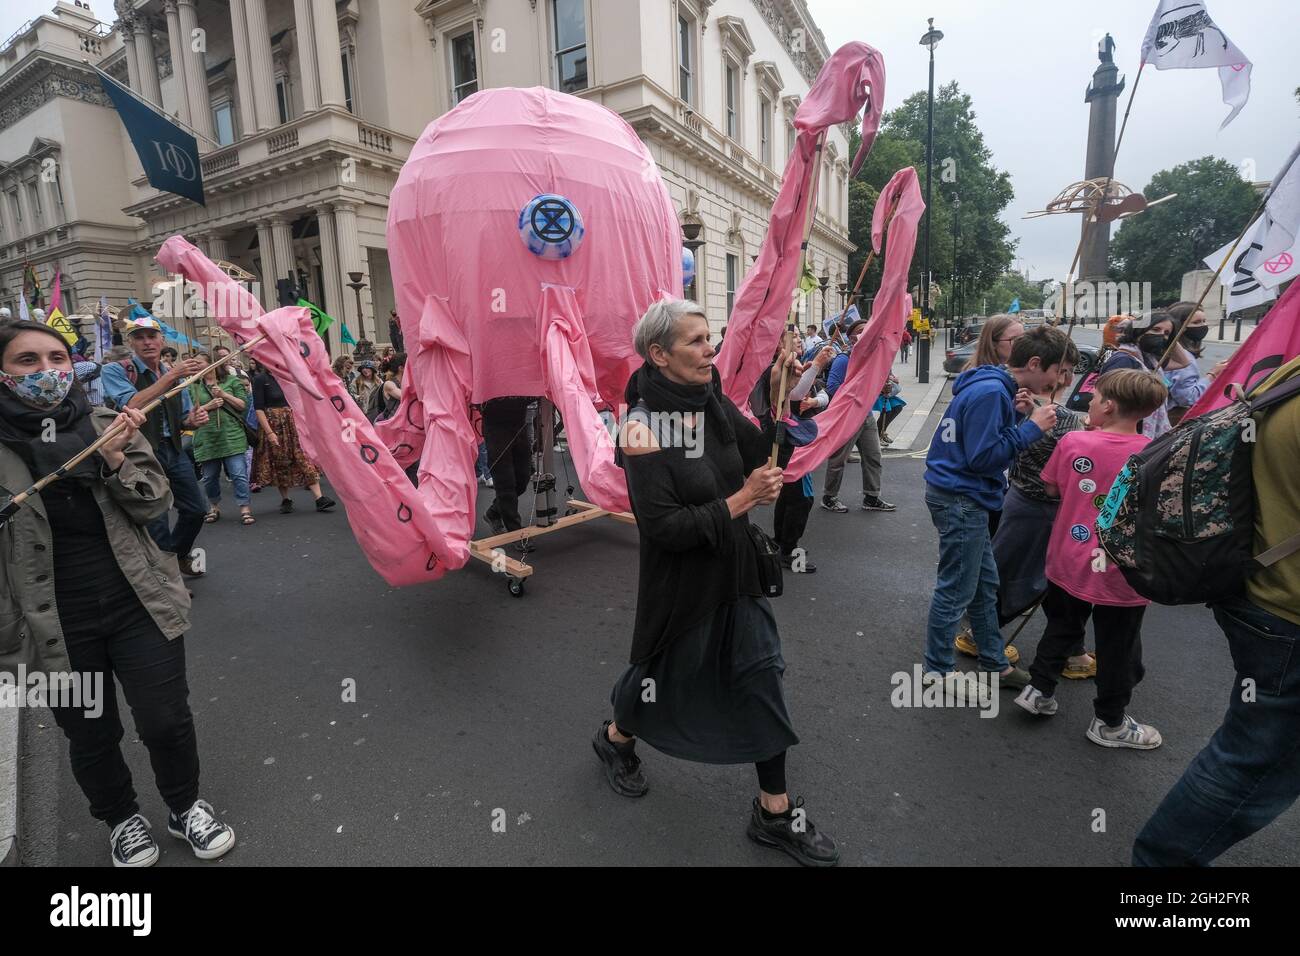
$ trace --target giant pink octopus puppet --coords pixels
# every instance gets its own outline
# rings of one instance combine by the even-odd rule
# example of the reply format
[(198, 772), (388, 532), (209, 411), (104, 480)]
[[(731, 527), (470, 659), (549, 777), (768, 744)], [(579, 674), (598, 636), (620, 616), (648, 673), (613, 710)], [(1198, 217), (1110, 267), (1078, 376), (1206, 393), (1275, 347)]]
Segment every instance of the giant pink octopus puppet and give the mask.
[[(269, 313), (182, 237), (168, 238), (156, 258), (165, 269), (197, 284), (219, 322), (240, 342), (264, 335), (249, 351), (277, 377), (296, 416), (302, 441), (347, 506), (349, 521), (371, 564), (391, 586), (429, 581), (466, 564), (475, 517), (477, 436), (471, 423), (471, 406), (505, 395), (544, 395), (560, 410), (585, 496), (607, 510), (627, 510), (627, 489), (597, 407), (618, 408), (629, 376), (640, 363), (632, 345), (632, 327), (654, 300), (683, 293), (680, 226), (663, 180), (647, 148), (623, 118), (596, 103), (542, 88), (481, 90), (429, 125), (413, 149), (391, 194), (387, 236), (397, 303), (408, 354), (400, 407), (391, 418), (372, 426), (349, 398), (303, 308), (282, 308)], [(875, 137), (885, 91), (881, 54), (864, 43), (849, 43), (830, 57), (795, 117), (799, 134), (757, 263), (739, 289), (719, 367), (729, 397), (744, 397), (772, 358), (784, 328), (799, 267), (803, 229), (825, 130), (866, 110), (855, 173)], [(826, 414), (822, 436), (792, 461), (791, 480), (826, 458), (865, 418), (895, 353), (906, 315), (906, 279), (922, 205), (914, 169), (896, 174), (877, 205), (872, 242), (879, 251), (886, 209), (894, 210), (883, 286), (876, 297), (872, 325), (853, 354), (848, 379)], [(419, 488), (413, 487), (402, 469), (419, 460)]]

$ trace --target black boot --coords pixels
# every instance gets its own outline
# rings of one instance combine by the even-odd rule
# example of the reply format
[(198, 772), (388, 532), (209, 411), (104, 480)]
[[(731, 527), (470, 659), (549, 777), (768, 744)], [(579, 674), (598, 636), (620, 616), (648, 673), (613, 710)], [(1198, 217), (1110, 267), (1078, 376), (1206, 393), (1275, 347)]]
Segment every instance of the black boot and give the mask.
[(758, 844), (782, 850), (806, 867), (833, 867), (839, 861), (839, 851), (833, 839), (828, 835), (819, 831), (803, 811), (803, 798), (799, 797), (783, 814), (770, 814), (763, 809), (759, 800), (754, 798), (747, 835)]

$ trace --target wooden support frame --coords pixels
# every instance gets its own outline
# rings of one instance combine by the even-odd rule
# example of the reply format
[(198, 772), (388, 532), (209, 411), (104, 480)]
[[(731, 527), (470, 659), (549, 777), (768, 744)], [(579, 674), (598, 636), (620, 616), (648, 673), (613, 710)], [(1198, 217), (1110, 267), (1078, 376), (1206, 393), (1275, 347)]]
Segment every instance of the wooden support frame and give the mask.
[(581, 499), (569, 499), (566, 506), (575, 513), (560, 517), (548, 526), (531, 526), (510, 532), (470, 541), (470, 557), (491, 564), (504, 562), (504, 571), (514, 578), (521, 579), (531, 576), (534, 571), (533, 566), (504, 554), (495, 554), (493, 550), (518, 541), (526, 541), (532, 538), (607, 516), (621, 522), (635, 525), (636, 521), (632, 514), (625, 512), (611, 512)]

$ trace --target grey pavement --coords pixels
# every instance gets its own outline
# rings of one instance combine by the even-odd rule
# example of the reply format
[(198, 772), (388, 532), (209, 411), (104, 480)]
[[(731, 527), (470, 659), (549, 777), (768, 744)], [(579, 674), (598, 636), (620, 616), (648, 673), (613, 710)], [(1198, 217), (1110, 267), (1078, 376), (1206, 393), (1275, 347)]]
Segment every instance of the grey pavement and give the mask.
[[(622, 799), (607, 787), (589, 740), (609, 711), (609, 690), (628, 660), (638, 555), (634, 527), (596, 520), (539, 540), (526, 594), (512, 599), (501, 577), (477, 563), (433, 585), (392, 590), (366, 564), (342, 513), (278, 515), (273, 493), (253, 497), (258, 523), (246, 529), (225, 518), (202, 532), (210, 574), (195, 584), (194, 628), (185, 639), (203, 769), (202, 794), (238, 832), (239, 845), (216, 866), (384, 864), (797, 865), (743, 837), (756, 779), (752, 767), (692, 765), (641, 747), (651, 792), (641, 800)], [(892, 707), (893, 676), (918, 664), (937, 554), (936, 537), (922, 499), (924, 461), (902, 453), (885, 464), (884, 495), (899, 505), (895, 514), (814, 510), (804, 543), (820, 571), (787, 578), (785, 595), (773, 602), (783, 638), (788, 704), (802, 742), (789, 753), (791, 795), (805, 795), (810, 818), (838, 839), (846, 865), (1124, 865), (1137, 830), (1219, 723), (1234, 681), (1227, 645), (1204, 607), (1150, 608), (1143, 632), (1147, 671), (1130, 710), (1162, 731), (1166, 744), (1152, 752), (1105, 751), (1084, 739), (1091, 712), (1092, 682), (1062, 682), (1059, 715), (1038, 720), (1015, 708), (1004, 690), (995, 720), (971, 710)], [(69, 771), (64, 741), (47, 714), (28, 713), (24, 756), (24, 860), (29, 863), (99, 866), (108, 864), (106, 829), (93, 821)], [(1224, 857), (1222, 864), (1294, 865), (1300, 861), (1300, 816), (1294, 811)], [(164, 847), (160, 866), (203, 865), (165, 833), (165, 810), (153, 786), (145, 751), (129, 729), (124, 742), (143, 807)], [(1017, 643), (1029, 657), (1041, 629), (1041, 617), (1027, 627)], [(945, 392), (918, 443), (923, 448), (948, 398)], [(857, 472), (850, 469), (842, 497), (853, 505)], [(342, 701), (346, 679), (356, 680), (356, 703)], [(1105, 811), (1105, 832), (1093, 832), (1098, 809)], [(506, 832), (491, 828), (496, 810)]]

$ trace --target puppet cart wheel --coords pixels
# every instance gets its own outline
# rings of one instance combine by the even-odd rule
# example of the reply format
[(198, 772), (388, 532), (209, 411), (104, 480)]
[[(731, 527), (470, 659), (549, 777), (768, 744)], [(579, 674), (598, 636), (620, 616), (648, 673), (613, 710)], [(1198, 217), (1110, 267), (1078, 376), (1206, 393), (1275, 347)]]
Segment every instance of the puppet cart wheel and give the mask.
[(513, 597), (522, 597), (524, 592), (525, 580), (519, 577), (510, 576), (506, 579), (509, 592)]

